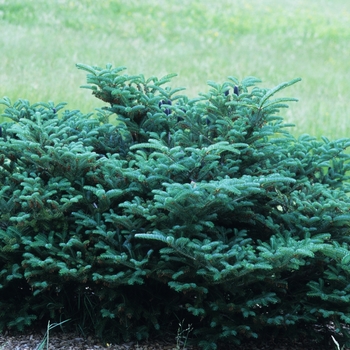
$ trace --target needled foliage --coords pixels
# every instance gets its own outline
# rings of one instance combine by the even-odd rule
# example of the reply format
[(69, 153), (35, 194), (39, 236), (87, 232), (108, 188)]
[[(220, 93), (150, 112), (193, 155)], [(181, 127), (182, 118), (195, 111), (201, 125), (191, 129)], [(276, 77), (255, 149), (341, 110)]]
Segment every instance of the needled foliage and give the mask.
[(232, 77), (222, 84), (209, 81), (210, 90), (191, 100), (180, 92), (184, 89), (170, 87), (171, 75), (161, 78), (126, 75), (123, 69), (107, 65), (105, 69), (79, 64), (78, 68), (88, 71), (86, 88), (107, 104), (94, 115), (64, 109), (64, 104), (42, 103), (31, 104), (24, 99), (12, 103), (7, 97), (1, 101), (6, 107), (4, 116), (12, 120), (1, 125), (0, 149), (0, 329), (14, 328), (20, 330), (39, 322), (71, 320), (65, 324), (110, 341), (141, 340), (156, 336), (175, 336), (179, 321), (192, 325), (191, 341), (204, 349), (232, 346), (251, 338), (289, 337), (293, 339), (312, 338), (324, 344), (330, 341), (331, 333), (343, 344), (350, 339), (350, 276), (348, 172), (350, 140), (317, 140), (305, 134), (297, 139), (290, 134), (278, 112), (294, 99), (274, 96), (281, 90), (295, 83), (299, 78), (268, 90), (258, 87), (259, 80), (250, 76), (242, 81)]

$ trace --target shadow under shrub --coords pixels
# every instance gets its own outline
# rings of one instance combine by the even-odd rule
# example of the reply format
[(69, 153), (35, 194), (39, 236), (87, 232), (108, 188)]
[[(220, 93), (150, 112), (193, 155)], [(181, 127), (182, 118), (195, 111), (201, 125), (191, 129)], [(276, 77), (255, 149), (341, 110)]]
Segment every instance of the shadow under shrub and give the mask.
[(317, 140), (307, 135), (294, 139), (278, 114), (294, 98), (276, 98), (275, 94), (299, 80), (284, 83), (272, 89), (259, 88), (257, 78), (249, 77), (240, 82), (232, 77), (222, 84), (209, 81), (210, 91), (192, 100), (181, 94), (181, 88), (172, 89), (169, 85), (172, 75), (160, 79), (126, 75), (121, 68), (99, 68), (79, 64), (78, 68), (88, 71), (88, 88), (108, 105), (93, 115), (64, 109), (64, 104), (42, 103), (31, 104), (24, 99), (11, 103), (7, 97), (0, 101), (6, 105), (5, 116), (13, 121), (2, 124), (0, 142), (0, 329), (14, 328), (21, 331), (38, 322), (59, 322), (70, 319), (63, 327), (74, 327), (84, 333), (93, 333), (108, 341), (140, 340), (158, 336), (175, 336), (179, 322), (192, 325), (191, 341), (206, 349), (214, 349), (221, 344), (238, 344), (247, 339), (289, 337), (293, 339), (312, 338), (324, 344), (331, 343), (331, 333), (343, 344), (350, 338), (347, 326), (350, 322), (350, 277), (348, 172), (350, 140)]

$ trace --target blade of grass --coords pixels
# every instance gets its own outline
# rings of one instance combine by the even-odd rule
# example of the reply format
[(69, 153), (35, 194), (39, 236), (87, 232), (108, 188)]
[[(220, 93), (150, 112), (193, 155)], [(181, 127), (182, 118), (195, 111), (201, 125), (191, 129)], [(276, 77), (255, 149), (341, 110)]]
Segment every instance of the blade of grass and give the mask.
[(46, 349), (48, 350), (49, 348), (49, 341), (50, 331), (54, 328), (58, 326), (60, 326), (65, 323), (69, 321), (70, 319), (63, 321), (59, 323), (56, 323), (50, 324), (50, 321), (48, 321), (47, 330), (44, 337), (42, 341), (38, 346), (36, 349), (37, 350), (43, 350), (46, 343)]

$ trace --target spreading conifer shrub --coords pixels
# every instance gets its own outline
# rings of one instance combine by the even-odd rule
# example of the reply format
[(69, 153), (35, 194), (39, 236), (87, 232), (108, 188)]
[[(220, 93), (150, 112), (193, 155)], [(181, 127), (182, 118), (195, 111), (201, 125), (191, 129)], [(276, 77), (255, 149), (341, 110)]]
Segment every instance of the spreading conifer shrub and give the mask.
[(180, 92), (184, 89), (170, 87), (171, 75), (161, 78), (125, 74), (124, 69), (107, 65), (106, 69), (79, 64), (78, 68), (88, 71), (86, 87), (98, 98), (106, 102), (106, 107), (86, 115), (78, 111), (65, 109), (64, 104), (42, 103), (31, 104), (25, 100), (11, 101), (6, 97), (0, 102), (6, 105), (5, 116), (11, 120), (1, 124), (0, 149), (0, 330), (13, 329), (22, 331), (39, 323), (68, 321), (62, 327), (76, 328), (85, 334), (92, 333), (106, 340), (117, 342), (175, 335), (180, 322), (191, 325), (191, 341), (204, 349), (226, 348), (250, 339), (261, 340), (282, 337), (313, 339), (324, 344), (331, 343), (331, 334), (342, 344), (349, 342), (350, 304), (350, 200), (348, 196), (349, 138), (333, 141), (303, 135), (296, 139), (278, 114), (293, 98), (275, 97), (277, 93), (300, 80), (298, 78), (269, 90), (258, 87), (259, 79), (249, 77), (240, 82), (231, 76), (222, 84), (209, 81), (209, 91), (191, 99)]

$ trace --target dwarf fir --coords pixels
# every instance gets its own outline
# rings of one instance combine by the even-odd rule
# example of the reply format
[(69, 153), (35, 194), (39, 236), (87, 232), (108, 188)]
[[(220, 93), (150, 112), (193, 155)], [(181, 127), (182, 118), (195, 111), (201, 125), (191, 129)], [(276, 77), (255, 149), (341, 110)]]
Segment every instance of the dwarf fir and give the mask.
[(204, 349), (232, 346), (248, 339), (257, 338), (257, 342), (267, 337), (313, 338), (325, 345), (331, 341), (331, 334), (343, 344), (350, 340), (347, 326), (350, 322), (350, 276), (348, 170), (350, 140), (319, 140), (307, 135), (295, 138), (279, 113), (293, 98), (279, 97), (280, 91), (300, 80), (289, 81), (271, 89), (260, 88), (258, 79), (249, 77), (241, 81), (233, 77), (221, 84), (209, 81), (209, 91), (191, 100), (183, 92), (183, 88), (171, 88), (172, 74), (162, 78), (127, 75), (124, 68), (100, 68), (79, 64), (78, 68), (87, 72), (87, 89), (106, 103), (105, 107), (87, 115), (66, 109), (64, 103), (30, 103), (24, 99), (13, 102), (4, 97), (6, 123), (1, 124), (0, 147), (0, 329), (24, 329), (38, 323), (69, 321), (63, 325), (113, 341), (139, 340), (177, 333), (179, 320), (192, 325), (191, 341)]

